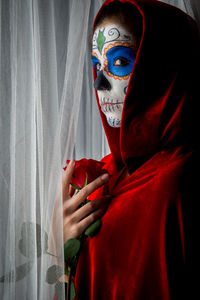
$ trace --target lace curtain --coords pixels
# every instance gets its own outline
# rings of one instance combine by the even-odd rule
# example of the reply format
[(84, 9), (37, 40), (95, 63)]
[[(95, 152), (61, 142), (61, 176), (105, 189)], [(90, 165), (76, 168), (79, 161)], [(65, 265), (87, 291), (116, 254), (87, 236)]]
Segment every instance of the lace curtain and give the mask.
[[(65, 164), (66, 159), (88, 157), (99, 159), (109, 152), (99, 115), (92, 85), (92, 68), (88, 43), (92, 28), (93, 18), (104, 0), (0, 0), (0, 192), (1, 205), (0, 210), (0, 255), (1, 259), (0, 270), (0, 299), (4, 300), (23, 299), (33, 300), (38, 299), (44, 300), (53, 299), (56, 288), (61, 300), (64, 299), (64, 286), (56, 284), (53, 275), (56, 267), (57, 272), (63, 273), (62, 201), (61, 186), (62, 168)], [(192, 15), (199, 21), (199, 9), (197, 1), (165, 1), (178, 6)], [(54, 213), (54, 207), (56, 207), (56, 219)], [(52, 229), (52, 219), (54, 225)]]
[[(62, 209), (61, 184), (62, 168), (65, 164), (65, 160), (72, 158), (83, 80), (84, 75), (85, 57), (88, 35), (88, 30), (95, 13), (101, 2), (86, 0), (67, 1), (61, 0), (1, 0), (0, 5), (0, 132), (0, 187), (1, 191), (0, 232), (1, 239), (0, 248), (0, 298), (5, 300), (18, 299), (53, 299), (55, 288), (59, 290), (60, 297), (64, 300), (64, 286), (56, 285), (51, 267), (56, 264), (60, 266), (58, 272), (63, 273), (63, 248), (62, 225)], [(53, 209), (56, 204), (57, 215), (52, 233), (52, 223)]]

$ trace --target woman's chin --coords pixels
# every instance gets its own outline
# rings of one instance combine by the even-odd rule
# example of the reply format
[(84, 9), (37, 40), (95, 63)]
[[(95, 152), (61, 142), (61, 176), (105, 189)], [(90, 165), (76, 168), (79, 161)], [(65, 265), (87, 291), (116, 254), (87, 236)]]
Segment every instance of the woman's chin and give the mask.
[(107, 116), (106, 114), (107, 122), (109, 125), (110, 126), (115, 128), (119, 128), (121, 124), (121, 117), (120, 117), (109, 115)]

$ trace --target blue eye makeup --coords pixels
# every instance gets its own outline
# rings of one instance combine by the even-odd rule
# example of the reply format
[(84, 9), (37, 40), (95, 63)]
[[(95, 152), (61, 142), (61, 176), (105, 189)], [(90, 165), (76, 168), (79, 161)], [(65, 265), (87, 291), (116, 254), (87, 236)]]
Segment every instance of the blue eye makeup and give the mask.
[(121, 77), (129, 75), (132, 71), (135, 60), (135, 56), (134, 52), (131, 48), (124, 46), (115, 46), (108, 50), (106, 54), (108, 62), (108, 71), (112, 74)]
[(91, 59), (92, 57), (92, 62), (94, 67), (95, 67), (97, 73), (97, 75), (100, 69), (101, 65), (99, 61), (96, 56), (92, 56)]

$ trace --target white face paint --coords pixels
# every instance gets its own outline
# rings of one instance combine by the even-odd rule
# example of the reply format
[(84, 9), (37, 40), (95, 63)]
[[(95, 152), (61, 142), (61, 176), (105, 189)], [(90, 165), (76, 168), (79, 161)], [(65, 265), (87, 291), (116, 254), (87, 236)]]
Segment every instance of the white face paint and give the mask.
[(135, 41), (132, 35), (123, 27), (115, 24), (102, 27), (96, 29), (93, 36), (92, 55), (92, 61), (97, 73), (97, 78), (94, 85), (97, 92), (102, 112), (105, 114), (108, 124), (113, 127), (120, 127), (122, 115), (123, 106), (131, 73), (132, 71), (135, 60), (135, 55), (134, 51)]

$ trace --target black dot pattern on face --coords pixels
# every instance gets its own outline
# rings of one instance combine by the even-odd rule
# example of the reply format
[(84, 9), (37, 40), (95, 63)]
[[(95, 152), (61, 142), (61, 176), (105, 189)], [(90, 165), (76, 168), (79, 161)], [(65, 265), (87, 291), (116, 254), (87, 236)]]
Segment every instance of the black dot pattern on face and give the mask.
[(108, 124), (112, 127), (120, 127), (121, 123), (121, 120), (116, 118), (109, 117), (107, 120)]

